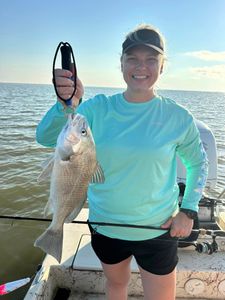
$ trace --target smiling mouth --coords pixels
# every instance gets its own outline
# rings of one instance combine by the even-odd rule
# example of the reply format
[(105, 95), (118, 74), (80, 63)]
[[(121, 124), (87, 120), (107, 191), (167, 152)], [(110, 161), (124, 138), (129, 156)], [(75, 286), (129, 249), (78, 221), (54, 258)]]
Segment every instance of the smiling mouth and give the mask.
[(146, 75), (132, 75), (132, 78), (135, 79), (146, 79), (149, 77)]

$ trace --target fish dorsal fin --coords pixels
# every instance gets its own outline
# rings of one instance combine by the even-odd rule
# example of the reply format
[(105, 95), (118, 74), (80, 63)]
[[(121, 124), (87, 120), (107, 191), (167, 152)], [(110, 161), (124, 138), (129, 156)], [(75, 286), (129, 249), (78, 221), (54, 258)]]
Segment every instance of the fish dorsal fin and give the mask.
[(38, 176), (37, 181), (39, 183), (43, 182), (44, 181), (48, 178), (49, 178), (52, 172), (52, 170), (53, 168), (55, 155), (54, 154), (49, 157), (51, 158), (49, 158), (45, 161), (44, 162), (42, 165), (43, 170), (42, 171), (40, 175)]
[(92, 177), (91, 182), (92, 183), (104, 183), (105, 180), (104, 173), (99, 163), (97, 163), (97, 168), (95, 172)]

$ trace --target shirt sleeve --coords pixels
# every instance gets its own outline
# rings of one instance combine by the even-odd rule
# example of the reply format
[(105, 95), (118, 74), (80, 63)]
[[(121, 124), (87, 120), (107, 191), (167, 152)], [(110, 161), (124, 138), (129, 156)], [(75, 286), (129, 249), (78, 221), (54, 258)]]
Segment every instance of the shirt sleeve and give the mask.
[(70, 108), (64, 109), (63, 105), (59, 102), (55, 103), (51, 108), (45, 115), (38, 125), (36, 131), (36, 138), (37, 142), (44, 146), (49, 147), (55, 147), (59, 133), (60, 133), (64, 125), (66, 124), (67, 120), (68, 114), (74, 112), (74, 109)]
[(184, 135), (181, 141), (177, 147), (177, 153), (186, 168), (186, 186), (184, 195), (181, 206), (183, 208), (190, 209), (198, 212), (198, 204), (202, 196), (203, 189), (206, 183), (208, 172), (208, 161), (207, 156), (202, 143), (200, 139), (200, 135), (196, 125), (193, 119)]

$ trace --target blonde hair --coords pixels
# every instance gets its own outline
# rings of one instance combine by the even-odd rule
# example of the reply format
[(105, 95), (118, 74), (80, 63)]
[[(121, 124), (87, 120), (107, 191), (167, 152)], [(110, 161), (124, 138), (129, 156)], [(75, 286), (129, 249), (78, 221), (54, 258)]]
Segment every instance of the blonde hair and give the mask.
[[(142, 23), (138, 25), (135, 28), (127, 34), (126, 35), (124, 41), (126, 41), (131, 35), (140, 30), (146, 29), (149, 30), (153, 31), (158, 34), (159, 37), (162, 42), (164, 50), (165, 53), (165, 45), (166, 43), (165, 38), (158, 28), (155, 27), (149, 24)], [(165, 54), (162, 55), (165, 56)]]

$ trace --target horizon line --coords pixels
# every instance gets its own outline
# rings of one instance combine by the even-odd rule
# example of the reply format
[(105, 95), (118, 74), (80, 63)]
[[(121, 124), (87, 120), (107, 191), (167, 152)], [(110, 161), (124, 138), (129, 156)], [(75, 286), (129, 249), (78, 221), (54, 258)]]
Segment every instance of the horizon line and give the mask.
[[(224, 93), (225, 95), (225, 91), (207, 90), (199, 90), (183, 89), (165, 88), (156, 88), (156, 90), (169, 91), (174, 91), (191, 92), (201, 92), (218, 93)], [(8, 82), (0, 81), (0, 84), (13, 84), (30, 85), (44, 85), (53, 86), (52, 83), (40, 83), (22, 82)], [(125, 87), (106, 86), (99, 86), (91, 85), (87, 85), (83, 87), (90, 88), (97, 88), (114, 89), (124, 89)]]

